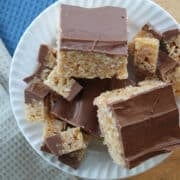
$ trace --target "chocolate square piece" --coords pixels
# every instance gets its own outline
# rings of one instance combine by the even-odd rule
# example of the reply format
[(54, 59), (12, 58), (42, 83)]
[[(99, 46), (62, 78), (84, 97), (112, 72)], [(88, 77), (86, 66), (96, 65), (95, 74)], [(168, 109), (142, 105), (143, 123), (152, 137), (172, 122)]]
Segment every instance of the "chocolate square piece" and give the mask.
[(180, 139), (179, 116), (178, 108), (176, 104), (175, 99), (171, 85), (158, 81), (149, 80), (139, 83), (139, 86), (130, 86), (123, 89), (120, 89), (103, 93), (95, 99), (94, 104), (98, 106), (98, 119), (101, 131), (104, 138), (104, 142), (107, 146), (110, 154), (114, 161), (118, 164), (131, 168), (153, 156), (162, 153), (171, 151), (175, 147), (180, 146)]
[(67, 77), (88, 78), (90, 79), (98, 77), (102, 79), (111, 77), (115, 76), (119, 79), (127, 79), (127, 16), (125, 8), (113, 7), (87, 8), (63, 5), (61, 7), (60, 27), (61, 31), (60, 42), (59, 70), (62, 74), (62, 76)]

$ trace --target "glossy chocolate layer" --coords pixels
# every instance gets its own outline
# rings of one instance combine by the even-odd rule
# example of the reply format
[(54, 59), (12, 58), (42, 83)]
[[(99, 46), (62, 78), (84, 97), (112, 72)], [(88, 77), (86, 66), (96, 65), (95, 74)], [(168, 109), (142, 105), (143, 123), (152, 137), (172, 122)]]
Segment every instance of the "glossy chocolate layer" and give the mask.
[(61, 36), (61, 50), (76, 50), (92, 52), (96, 52), (103, 53), (111, 55), (123, 55), (127, 56), (127, 16), (125, 8), (113, 7), (87, 8), (77, 7), (75, 6), (61, 5), (61, 16), (60, 20)]
[(178, 110), (171, 85), (165, 85), (160, 87), (152, 89), (151, 91), (145, 92), (136, 96), (134, 96), (129, 99), (125, 101), (113, 102), (115, 103), (108, 105), (111, 109), (116, 120), (117, 126), (120, 136), (120, 140), (122, 143), (127, 167), (131, 168), (135, 166), (141, 162), (157, 154), (169, 151), (175, 146), (180, 146), (180, 139), (179, 118), (179, 114)]
[(175, 36), (180, 35), (180, 30), (178, 29), (173, 29), (171, 30), (165, 31), (163, 34), (163, 38), (164, 40), (168, 40), (172, 38), (173, 37), (177, 37)]
[(78, 126), (82, 128), (88, 132), (95, 135), (99, 135), (99, 128), (97, 119), (96, 114), (96, 108), (97, 107), (93, 106), (93, 101), (96, 96), (100, 95), (100, 93), (104, 91), (108, 88), (109, 82), (108, 80), (103, 80), (95, 79), (91, 80), (81, 80), (80, 84), (84, 87), (82, 91), (73, 101), (69, 102), (64, 99), (61, 97), (55, 98), (55, 102), (50, 112), (58, 118), (66, 122), (75, 126)]
[(35, 100), (45, 100), (45, 97), (49, 94), (50, 90), (49, 88), (42, 83), (34, 83), (30, 84), (25, 90), (24, 93), (25, 102), (26, 104), (31, 103)]
[(159, 52), (158, 61), (158, 67), (157, 65), (158, 74), (159, 74), (161, 79), (165, 81), (167, 80), (167, 73), (174, 71), (174, 68), (177, 67), (178, 63), (177, 65), (177, 62), (170, 57), (169, 58), (168, 54), (160, 50)]
[(69, 102), (60, 96), (56, 95), (51, 95), (51, 113), (58, 118), (66, 122), (75, 126), (78, 126), (82, 128), (87, 132), (97, 136), (99, 136), (99, 128), (97, 118), (97, 110), (93, 103), (94, 98), (98, 96), (103, 92), (109, 90), (125, 87), (126, 85), (130, 85), (130, 83), (134, 84), (134, 82), (130, 80), (126, 80), (106, 79), (100, 80), (102, 79), (94, 79), (90, 80), (84, 79), (78, 80), (78, 82), (83, 86), (83, 90), (81, 92), (77, 97), (70, 102)]

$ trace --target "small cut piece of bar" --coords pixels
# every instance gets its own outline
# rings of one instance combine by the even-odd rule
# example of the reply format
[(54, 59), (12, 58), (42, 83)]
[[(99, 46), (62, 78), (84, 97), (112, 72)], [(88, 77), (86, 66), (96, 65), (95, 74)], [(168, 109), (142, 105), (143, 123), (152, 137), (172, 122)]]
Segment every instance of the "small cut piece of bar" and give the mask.
[(178, 29), (171, 29), (173, 30), (169, 30), (163, 33), (163, 43), (165, 46), (165, 50), (168, 54), (169, 56), (175, 60), (180, 63), (180, 30)]
[(75, 97), (82, 89), (83, 88), (78, 82), (71, 78), (65, 78), (62, 76), (61, 75), (57, 69), (57, 67), (56, 65), (52, 71), (51, 71), (46, 80), (44, 80), (44, 84), (48, 85), (47, 86), (58, 94), (62, 96), (69, 101), (72, 101)]
[(50, 91), (49, 88), (42, 83), (40, 82), (36, 83), (32, 83), (26, 88), (24, 93), (25, 103), (25, 116), (27, 120), (32, 121), (42, 121), (46, 120), (47, 116), (47, 112), (48, 108), (47, 101), (48, 100), (47, 98)]
[[(135, 36), (128, 46), (129, 56), (133, 59), (135, 70), (135, 78), (137, 82), (142, 80), (147, 79), (154, 77), (156, 77), (156, 74), (155, 74), (157, 66), (157, 61), (159, 46), (162, 36), (160, 33), (155, 30), (153, 26), (149, 24), (145, 24), (141, 29)], [(136, 52), (135, 47), (135, 43), (138, 47), (138, 44), (141, 44), (143, 48), (143, 51), (140, 50)], [(135, 42), (138, 41), (140, 42)]]
[[(65, 122), (59, 120), (50, 115), (47, 121), (45, 122), (44, 135), (44, 141), (41, 147), (41, 151), (43, 151), (49, 153), (53, 153), (48, 147), (45, 143), (46, 142), (46, 138), (51, 137), (55, 135), (61, 134), (61, 133), (66, 131), (68, 126)], [(79, 167), (86, 151), (86, 148), (82, 149), (66, 154), (64, 154), (58, 157), (59, 160), (65, 164), (66, 164), (75, 169)], [(87, 145), (89, 141), (89, 139), (85, 136), (89, 136), (83, 133), (83, 137), (86, 143)]]
[(135, 44), (134, 60), (134, 64), (135, 68), (138, 73), (147, 74), (151, 74), (149, 75), (155, 74), (157, 66), (158, 55), (159, 49), (159, 40), (152, 38), (143, 37), (141, 38), (137, 38), (134, 40)]
[(37, 59), (38, 65), (35, 71), (32, 75), (25, 78), (24, 80), (26, 83), (41, 82), (45, 79), (46, 79), (48, 75), (54, 66), (55, 66), (56, 62), (56, 52), (52, 49), (51, 49), (46, 45), (41, 45), (39, 49), (38, 57)]
[(104, 141), (112, 158), (117, 164), (125, 166), (128, 168), (134, 167), (145, 160), (158, 154), (171, 151), (174, 148), (180, 146), (180, 139), (179, 116), (178, 108), (176, 104), (175, 99), (171, 85), (160, 81), (148, 80), (143, 82), (142, 82), (137, 86), (129, 86), (123, 89), (116, 90), (103, 93), (95, 99), (94, 103), (98, 108), (98, 119), (102, 135), (104, 137)]
[(133, 38), (131, 42), (128, 44), (128, 48), (129, 54), (133, 54), (134, 52), (134, 48), (135, 44), (134, 40), (137, 38), (154, 38), (160, 41), (161, 41), (162, 37), (162, 35), (158, 32), (156, 31), (152, 25), (148, 23), (149, 24), (145, 24)]
[(102, 79), (106, 78), (110, 78), (114, 76), (118, 79), (126, 79), (128, 75), (127, 70), (127, 16), (125, 8), (113, 7), (87, 8), (85, 8), (65, 5), (61, 5), (61, 12), (60, 23), (61, 39), (59, 40), (60, 46), (59, 56), (58, 63), (59, 71), (63, 77), (69, 78), (71, 77), (92, 79), (93, 78), (98, 78)]
[(69, 128), (65, 131), (63, 131), (56, 134), (48, 137), (45, 139), (45, 143), (48, 148), (52, 154), (54, 154), (58, 156), (65, 154), (71, 153), (71, 152), (86, 148), (86, 146), (87, 146), (83, 136), (83, 134), (80, 130), (80, 128)]

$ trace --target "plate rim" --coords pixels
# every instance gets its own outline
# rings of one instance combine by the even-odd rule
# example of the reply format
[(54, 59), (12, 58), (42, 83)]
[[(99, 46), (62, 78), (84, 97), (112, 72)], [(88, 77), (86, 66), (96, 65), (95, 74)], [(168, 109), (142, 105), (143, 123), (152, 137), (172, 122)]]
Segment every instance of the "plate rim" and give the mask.
[[(13, 66), (15, 62), (15, 58), (18, 53), (20, 49), (21, 43), (23, 42), (24, 38), (33, 25), (34, 25), (39, 18), (49, 11), (49, 9), (50, 9), (61, 4), (61, 1), (58, 0), (47, 7), (42, 11), (40, 12), (38, 16), (35, 17), (32, 21), (27, 27), (21, 36), (19, 40), (13, 55), (11, 62), (9, 76), (9, 88), (10, 102), (12, 110), (14, 116), (19, 129), (20, 129), (20, 131), (33, 150), (38, 154), (38, 156), (59, 170), (61, 170), (66, 173), (70, 174), (74, 176), (78, 176), (82, 178), (88, 178), (85, 176), (80, 176), (69, 170), (65, 169), (61, 167), (57, 167), (57, 165), (52, 162), (43, 155), (39, 153), (37, 149), (32, 145), (30, 140), (28, 139), (23, 130), (20, 124), (13, 105), (12, 86), (12, 80)], [(174, 25), (175, 23), (178, 27), (179, 25), (175, 18), (168, 12), (165, 9), (155, 2), (151, 0), (144, 0), (146, 1), (154, 6), (155, 6), (161, 10), (159, 11), (162, 11), (169, 16), (174, 23)], [(124, 177), (127, 178), (135, 176), (136, 176), (150, 170), (150, 169), (154, 168), (158, 165), (160, 164), (172, 154), (171, 151), (170, 153), (166, 153), (164, 159), (157, 163), (153, 166), (145, 170), (134, 175), (131, 175)], [(103, 1), (101, 0), (95, 0), (98, 1)], [(65, 166), (67, 166), (66, 164)], [(122, 178), (124, 178), (123, 176)]]

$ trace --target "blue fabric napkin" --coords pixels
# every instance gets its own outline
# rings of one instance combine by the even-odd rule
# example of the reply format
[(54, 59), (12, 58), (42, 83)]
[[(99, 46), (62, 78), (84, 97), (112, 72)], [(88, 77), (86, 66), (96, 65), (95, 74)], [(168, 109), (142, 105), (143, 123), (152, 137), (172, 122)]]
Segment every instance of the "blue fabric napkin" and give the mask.
[(13, 55), (14, 51), (21, 36), (30, 23), (32, 22), (34, 18), (42, 12), (45, 8), (57, 0), (0, 0), (0, 36), (5, 44), (11, 55)]

